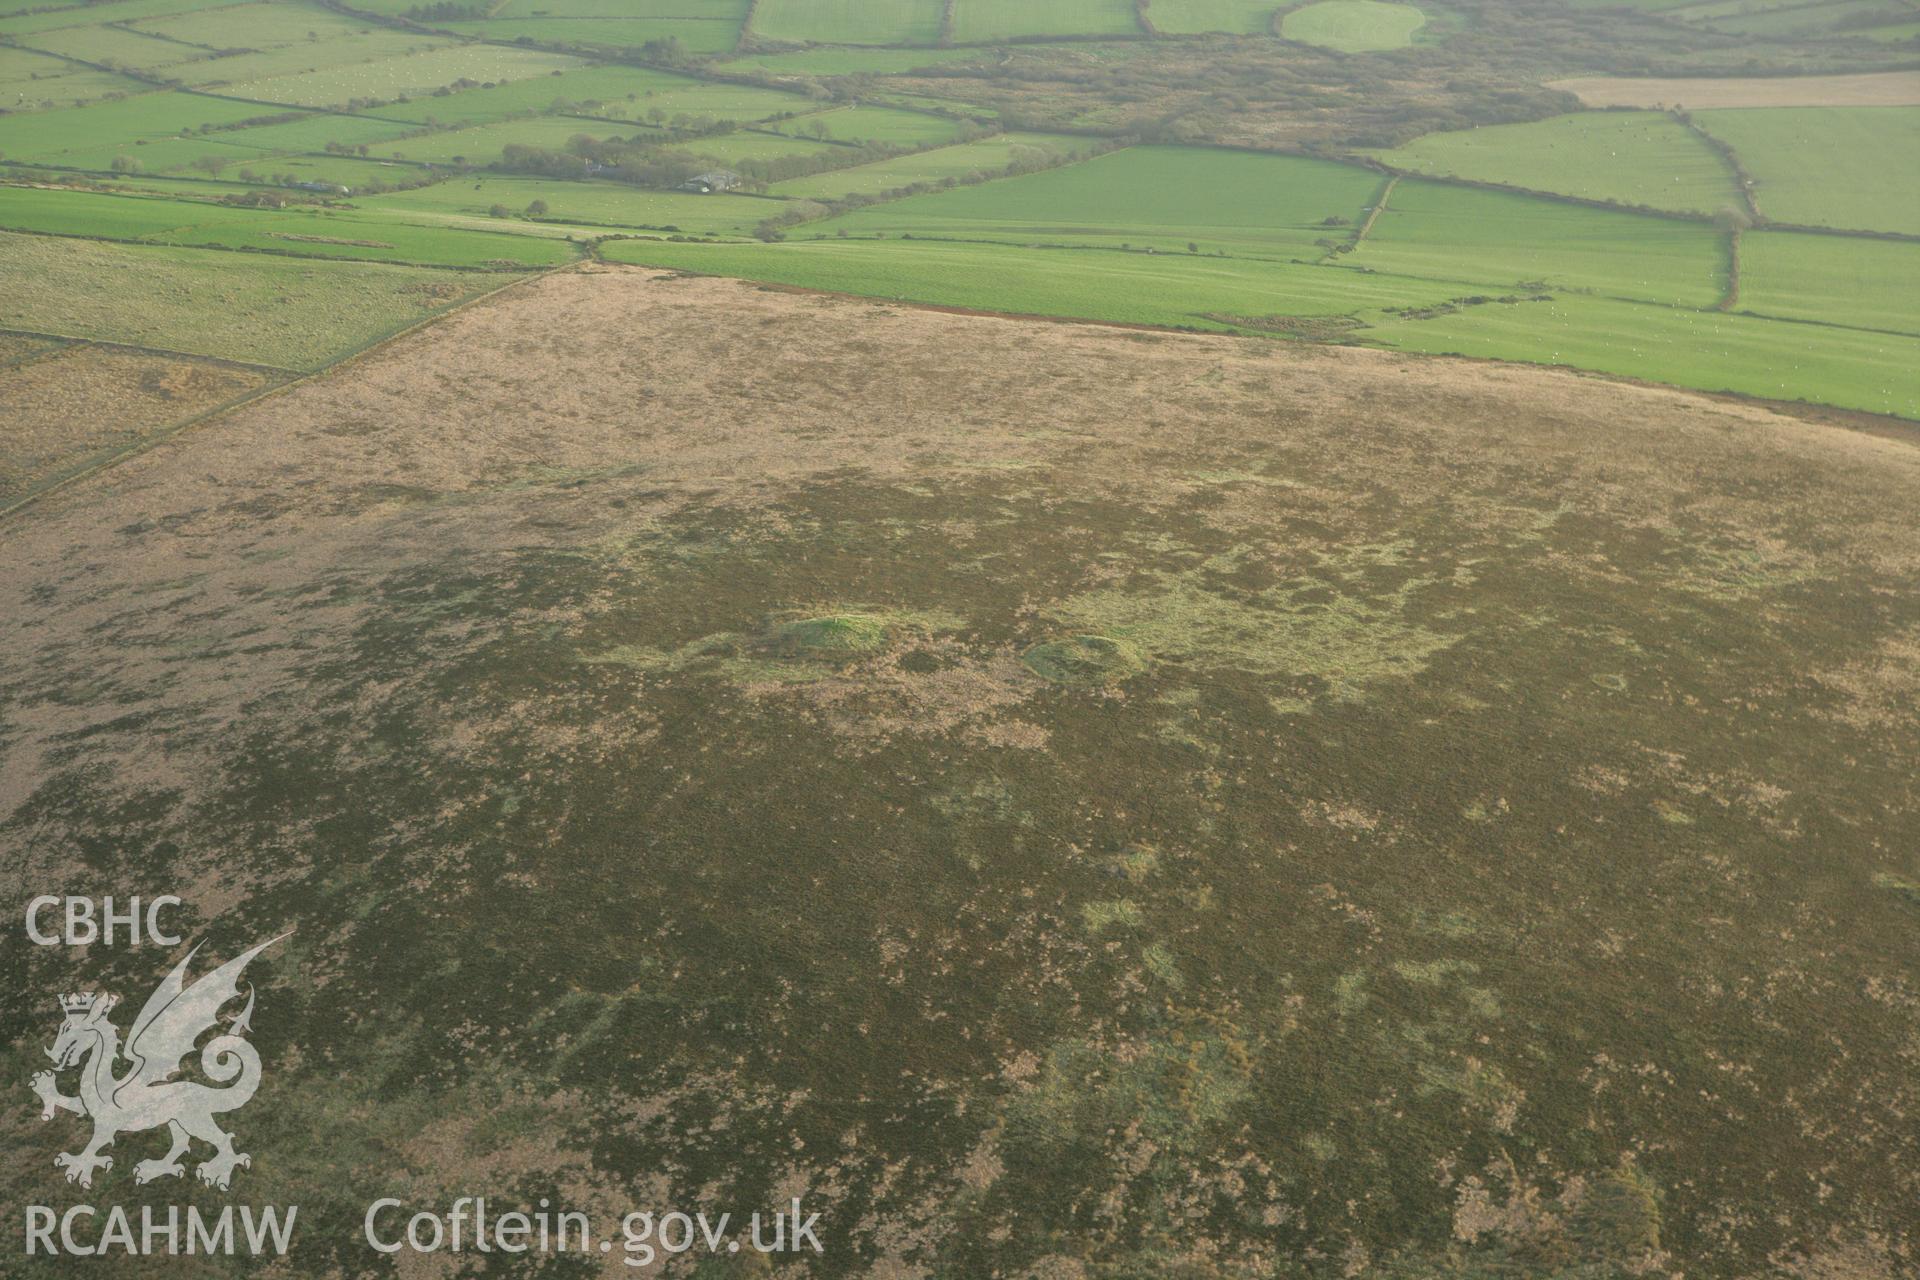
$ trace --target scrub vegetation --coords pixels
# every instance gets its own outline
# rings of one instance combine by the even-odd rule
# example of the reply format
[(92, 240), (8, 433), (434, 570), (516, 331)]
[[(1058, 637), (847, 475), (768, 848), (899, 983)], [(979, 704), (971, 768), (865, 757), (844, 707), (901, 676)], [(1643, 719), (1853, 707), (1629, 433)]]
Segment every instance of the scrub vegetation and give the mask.
[[(250, 0), (0, 0), (0, 872), (10, 900), (167, 887), (210, 956), (296, 929), (252, 971), (272, 1102), (244, 1115), (246, 1199), (303, 1206), (289, 1277), (369, 1275), (359, 1217), (377, 1196), (566, 1203), (611, 1223), (636, 1205), (747, 1212), (804, 1196), (828, 1248), (780, 1274), (871, 1280), (1894, 1280), (1916, 1269), (1920, 694), (1920, 339), (1913, 10), (1893, 0), (1810, 6), (1758, 0), (1323, 0)], [(10, 951), (16, 990), (143, 993), (171, 962), (154, 949)], [(22, 1105), (3, 1124), (7, 1203), (64, 1203), (48, 1133)], [(42, 1070), (52, 1006), (8, 1004), (0, 1076)], [(528, 1274), (631, 1274), (618, 1255), (547, 1260)], [(131, 1183), (129, 1155), (108, 1194), (162, 1207), (182, 1193)], [(679, 1259), (664, 1275), (750, 1276), (736, 1259)], [(239, 1257), (190, 1260), (193, 1280), (260, 1273)], [(420, 1273), (491, 1276), (503, 1260), (463, 1257)], [(70, 1262), (29, 1257), (8, 1275), (66, 1280)]]
[[(135, 872), (186, 897), (179, 924), (219, 955), (298, 926), (251, 974), (274, 1102), (241, 1115), (247, 1196), (302, 1206), (291, 1275), (323, 1275), (356, 1256), (364, 1206), (381, 1195), (628, 1208), (633, 1197), (714, 1208), (807, 1199), (828, 1252), (795, 1275), (1324, 1277), (1902, 1275), (1916, 1193), (1913, 965), (1920, 543), (1913, 444), (1671, 390), (1386, 352), (956, 316), (604, 265), (535, 280), (53, 496), (0, 527), (0, 833), (8, 882), (102, 894)], [(170, 954), (23, 954), (21, 989), (145, 991)], [(7, 1199), (59, 1194), (50, 1130), (25, 1117), (8, 1131)], [(30, 1076), (58, 1009), (11, 1006), (8, 1070)], [(250, 1275), (247, 1259), (213, 1258), (195, 1275)], [(68, 1275), (65, 1260), (25, 1259), (25, 1277)]]

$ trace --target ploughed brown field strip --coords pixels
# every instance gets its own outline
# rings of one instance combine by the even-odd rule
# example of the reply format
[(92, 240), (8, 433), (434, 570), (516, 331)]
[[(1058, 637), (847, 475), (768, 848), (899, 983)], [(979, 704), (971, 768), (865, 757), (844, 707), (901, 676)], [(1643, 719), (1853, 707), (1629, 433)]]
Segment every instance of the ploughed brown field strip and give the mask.
[[(1911, 962), (1920, 893), (1918, 448), (1751, 405), (1534, 369), (1270, 342), (953, 315), (597, 266), (536, 280), (52, 493), (0, 527), (0, 890), (179, 893), (179, 925), (218, 954), (296, 928), (260, 972), (273, 994), (254, 1026), (273, 1094), (245, 1115), (246, 1195), (357, 1237), (362, 1210), (406, 1172), (410, 1207), (554, 1198), (602, 1217), (636, 1205), (748, 1210), (804, 1194), (830, 1252), (814, 1275), (1272, 1277), (1275, 1259), (1437, 1259), (1450, 1249), (1485, 1275), (1528, 1250), (1599, 1274), (1894, 1277), (1914, 1260), (1920, 1011)], [(45, 1132), (23, 1106), (0, 1123), (0, 1199), (47, 1195)], [(18, 958), (21, 990), (74, 990), (86, 961), (51, 946)], [(118, 952), (116, 990), (147, 990), (166, 957)], [(313, 1230), (292, 1274), (342, 1274), (328, 1231)], [(39, 1042), (29, 1035), (0, 1072), (24, 1082)]]
[(1920, 70), (1850, 74), (1746, 77), (1639, 78), (1597, 76), (1572, 78), (1549, 82), (1548, 87), (1573, 93), (1588, 107), (1629, 107), (1650, 109), (1677, 106), (1693, 109), (1817, 106), (1920, 106)]

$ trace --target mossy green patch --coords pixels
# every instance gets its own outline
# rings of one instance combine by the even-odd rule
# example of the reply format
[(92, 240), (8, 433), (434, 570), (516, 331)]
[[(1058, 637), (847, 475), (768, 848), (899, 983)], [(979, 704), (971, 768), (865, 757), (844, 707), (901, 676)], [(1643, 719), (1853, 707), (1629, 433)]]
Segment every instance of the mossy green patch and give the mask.
[(713, 674), (740, 683), (802, 683), (827, 677), (848, 664), (886, 652), (904, 641), (961, 625), (957, 616), (937, 611), (894, 611), (860, 608), (816, 613), (797, 611), (776, 615), (751, 632), (722, 632), (701, 636), (671, 650), (644, 645), (620, 645), (580, 657), (582, 662), (630, 667), (661, 675), (688, 672)]
[(1456, 639), (1408, 618), (1414, 595), (1440, 579), (1409, 575), (1392, 546), (1366, 546), (1323, 557), (1318, 572), (1250, 588), (1246, 580), (1259, 572), (1245, 549), (1219, 554), (1192, 570), (1147, 572), (1122, 585), (1101, 588), (1063, 600), (1049, 612), (1063, 624), (1084, 628), (1113, 646), (1127, 645), (1148, 659), (1177, 661), (1196, 668), (1235, 669), (1266, 677), (1307, 677), (1338, 699), (1353, 699), (1371, 681), (1418, 674), (1431, 656), (1451, 646)]
[(1081, 908), (1082, 919), (1089, 933), (1098, 935), (1114, 929), (1132, 930), (1139, 927), (1142, 921), (1142, 915), (1138, 904), (1128, 899), (1113, 899), (1087, 903)]

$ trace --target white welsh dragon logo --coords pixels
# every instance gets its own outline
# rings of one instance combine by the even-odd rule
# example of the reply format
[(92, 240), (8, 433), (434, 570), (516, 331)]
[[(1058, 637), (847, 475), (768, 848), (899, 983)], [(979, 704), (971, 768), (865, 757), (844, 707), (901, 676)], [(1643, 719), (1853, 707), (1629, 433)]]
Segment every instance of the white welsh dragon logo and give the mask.
[(136, 1183), (184, 1175), (182, 1160), (194, 1138), (212, 1145), (216, 1153), (196, 1166), (199, 1180), (226, 1191), (235, 1168), (250, 1166), (250, 1156), (234, 1151), (232, 1135), (219, 1128), (214, 1116), (239, 1109), (253, 1097), (261, 1078), (260, 1057), (244, 1036), (250, 1029), (254, 993), (249, 985), (246, 1006), (200, 1051), (200, 1070), (223, 1088), (172, 1078), (203, 1033), (219, 1026), (219, 1010), (238, 995), (240, 973), (278, 937), (242, 954), (188, 986), (184, 978), (198, 946), (180, 962), (147, 1000), (129, 1033), (124, 1057), (132, 1064), (122, 1075), (114, 1074), (121, 1055), (119, 1033), (107, 1016), (118, 1002), (111, 994), (71, 994), (60, 997), (64, 1020), (54, 1045), (46, 1051), (57, 1072), (81, 1064), (77, 1097), (60, 1094), (53, 1070), (34, 1075), (30, 1086), (43, 1102), (43, 1121), (63, 1110), (90, 1117), (95, 1127), (90, 1141), (80, 1153), (55, 1156), (68, 1181), (90, 1188), (95, 1170), (112, 1169), (112, 1159), (101, 1152), (121, 1133), (167, 1126), (173, 1145), (163, 1158), (138, 1161), (134, 1169)]

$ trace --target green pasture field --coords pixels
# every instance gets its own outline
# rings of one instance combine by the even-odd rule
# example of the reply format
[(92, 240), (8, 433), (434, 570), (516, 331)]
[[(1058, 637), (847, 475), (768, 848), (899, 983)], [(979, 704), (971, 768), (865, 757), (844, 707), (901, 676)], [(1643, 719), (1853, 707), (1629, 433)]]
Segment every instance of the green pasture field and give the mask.
[(1325, 251), (1315, 242), (1328, 238), (1344, 239), (1383, 182), (1377, 173), (1355, 166), (1303, 157), (1197, 148), (1137, 147), (1105, 154), (1084, 162), (981, 185), (961, 187), (860, 210), (820, 226), (824, 230), (951, 239), (989, 239), (1022, 243), (1130, 245), (1185, 253), (1191, 241), (1205, 254), (1220, 250), (1246, 255), (1317, 258)]
[(645, 16), (690, 19), (744, 21), (752, 0), (646, 0), (638, 5), (632, 0), (505, 0), (494, 8), (493, 16), (497, 18), (524, 18), (538, 16), (603, 18), (634, 16), (636, 9), (645, 10)]
[(547, 113), (559, 102), (580, 115), (645, 121), (655, 110), (668, 120), (680, 115), (745, 122), (814, 109), (814, 102), (800, 94), (748, 85), (696, 81), (683, 76), (637, 68), (607, 66), (529, 79), (485, 89), (473, 89), (381, 107), (368, 112), (377, 118), (478, 124), (530, 112)]
[(544, 116), (506, 121), (457, 130), (446, 130), (374, 144), (372, 154), (388, 158), (439, 164), (460, 162), (477, 166), (496, 162), (507, 145), (516, 144), (564, 151), (572, 138), (583, 134), (598, 139), (649, 132), (641, 127), (567, 117)]
[(841, 141), (918, 146), (950, 141), (959, 129), (958, 122), (935, 115), (874, 105), (854, 105), (814, 113), (780, 123), (777, 127), (781, 132), (796, 136), (811, 136), (816, 125), (827, 138)]
[(318, 70), (222, 85), (222, 93), (254, 100), (317, 107), (343, 104), (354, 98), (387, 99), (424, 94), (464, 78), (482, 82), (539, 81), (553, 71), (580, 67), (578, 59), (542, 51), (477, 44), (461, 44), (429, 48), (423, 52), (322, 68)]
[(57, 58), (14, 49), (0, 48), (0, 102), (6, 103), (13, 113), (70, 107), (97, 101), (113, 94), (129, 95), (143, 92), (149, 87), (136, 80), (110, 72), (96, 70)]
[(384, 30), (369, 22), (311, 4), (286, 3), (280, 2), (204, 7), (166, 17), (145, 19), (133, 24), (138, 30), (216, 49), (239, 47), (259, 50), (284, 45), (317, 43), (352, 33)]
[[(62, 163), (104, 177), (113, 175), (116, 161), (127, 160), (138, 166), (140, 174), (196, 175), (254, 184), (271, 183), (278, 174), (298, 181), (326, 183), (350, 187), (396, 184), (417, 177), (420, 171), (409, 166), (349, 156), (314, 153), (274, 153), (226, 143), (214, 137), (168, 140), (129, 149), (106, 148), (95, 152), (77, 151), (61, 156)], [(254, 176), (242, 178), (242, 170)]]
[(259, 153), (248, 153), (202, 137), (171, 137), (88, 149), (82, 148), (61, 153), (47, 161), (63, 168), (85, 171), (104, 177), (114, 173), (117, 168), (131, 175), (183, 172), (196, 162), (208, 158), (221, 162), (257, 158)]
[[(116, 65), (141, 70), (180, 63), (206, 55), (210, 50), (198, 49), (124, 28), (103, 26), (64, 28), (21, 38), (21, 45), (33, 49), (68, 55), (95, 63)], [(5, 67), (14, 52), (0, 48), (0, 67)]]
[(809, 156), (828, 152), (850, 157), (858, 154), (854, 149), (837, 144), (749, 130), (742, 130), (718, 136), (705, 137), (675, 146), (674, 151), (724, 166), (735, 165), (752, 160), (764, 161), (789, 156)]
[(1132, 0), (1053, 0), (1043, 5), (1027, 0), (955, 0), (953, 40), (966, 43), (1049, 36), (1114, 35), (1141, 34)]
[(1740, 195), (1726, 162), (1703, 140), (1664, 112), (1595, 111), (1568, 115), (1531, 123), (1492, 126), (1424, 136), (1396, 149), (1371, 153), (1396, 168), (1652, 208), (1709, 214), (1741, 206)]
[(208, 222), (154, 237), (153, 242), (287, 253), (301, 256), (462, 268), (535, 268), (561, 265), (579, 258), (579, 251), (560, 236), (520, 234), (501, 220), (494, 220), (494, 227), (436, 227), (349, 210), (305, 209), (250, 218)]
[(800, 43), (871, 45), (934, 44), (940, 38), (944, 0), (760, 0), (753, 17), (752, 34), (768, 39)]
[(1724, 239), (1708, 224), (1567, 204), (1540, 198), (1405, 179), (1399, 181), (1363, 244), (1341, 261), (1358, 266), (1509, 291), (1531, 282), (1657, 303), (1705, 308), (1717, 304), (1725, 284)]
[[(228, 194), (251, 192), (258, 189), (258, 184), (198, 177), (188, 178), (147, 174), (105, 176), (87, 179), (90, 186), (74, 190), (92, 190), (103, 194), (166, 195), (179, 197), (189, 200), (205, 200)], [(6, 176), (4, 170), (0, 170), (0, 176)]]
[(995, 244), (823, 239), (775, 244), (679, 244), (651, 241), (614, 241), (601, 247), (608, 259), (790, 284), (901, 301), (1110, 322), (1231, 330), (1247, 328), (1227, 317), (1350, 317), (1373, 307), (1438, 305), (1458, 291), (1445, 284), (1278, 262), (1180, 257), (1090, 249), (1045, 250)]
[(86, 69), (68, 59), (32, 50), (0, 45), (0, 86), (10, 97), (17, 88), (29, 85), (37, 79), (53, 79)]
[(731, 52), (738, 40), (740, 22), (736, 19), (661, 17), (580, 17), (546, 17), (522, 19), (493, 19), (435, 24), (446, 30), (498, 40), (516, 40), (524, 36), (535, 41), (635, 48), (654, 40), (676, 39), (688, 53), (707, 55)]
[(208, 124), (229, 124), (271, 113), (259, 105), (181, 92), (157, 92), (86, 106), (41, 112), (0, 115), (0, 155), (10, 160), (58, 163), (62, 153), (169, 138)]
[(311, 154), (261, 156), (242, 152), (233, 163), (220, 169), (218, 176), (236, 178), (242, 168), (254, 173), (259, 181), (269, 181), (274, 174), (284, 174), (298, 181), (334, 184), (358, 191), (374, 186), (389, 186), (416, 181), (427, 174), (415, 166), (347, 156)]
[(1917, 21), (1860, 29), (1847, 34), (1880, 42), (1905, 42), (1920, 41), (1920, 21)]
[(355, 212), (305, 207), (282, 211), (235, 208), (208, 202), (0, 186), (0, 229), (154, 243), (256, 250), (303, 256), (480, 268), (507, 259), (529, 267), (557, 265), (576, 256), (562, 240), (392, 223)]
[(1754, 183), (1759, 210), (1768, 219), (1796, 224), (1920, 234), (1920, 200), (1914, 199), (1911, 182), (1889, 181), (1889, 175), (1920, 173), (1920, 107), (1816, 107), (1703, 110), (1694, 116), (1710, 134), (1732, 146)]
[(1807, 0), (1684, 0), (1679, 6), (1662, 10), (1667, 16), (1689, 22), (1711, 23), (1717, 20), (1767, 12), (1772, 10), (1799, 7), (1805, 4)]
[(223, 130), (206, 135), (207, 142), (264, 152), (324, 152), (330, 142), (348, 146), (369, 145), (385, 142), (419, 127), (414, 124), (340, 113), (309, 113), (296, 120), (235, 130)]
[(142, 19), (197, 11), (205, 7), (205, 0), (110, 0), (106, 3), (79, 5), (43, 12), (24, 12), (0, 18), (0, 36), (16, 36), (69, 27), (133, 21)]
[(450, 124), (478, 124), (524, 114), (550, 112), (556, 102), (561, 102), (590, 115), (608, 108), (627, 113), (644, 110), (644, 101), (666, 101), (665, 95), (704, 85), (686, 77), (638, 67), (576, 64), (572, 70), (445, 94), (431, 94), (403, 103), (389, 103), (370, 113), (383, 119)]
[(220, 176), (239, 166), (262, 172), (287, 172), (297, 167), (311, 169), (323, 161), (340, 173), (352, 173), (352, 177), (316, 178), (312, 180), (348, 183), (367, 180), (374, 175), (360, 168), (365, 163), (344, 157), (316, 155), (298, 152), (275, 153), (229, 141), (226, 135), (216, 133), (203, 136), (175, 137), (64, 152), (49, 161), (62, 167), (88, 171), (104, 178), (122, 169), (129, 175), (205, 172), (206, 176)]
[(1274, 16), (1282, 5), (1280, 0), (1154, 0), (1147, 13), (1157, 31), (1166, 34), (1192, 34), (1218, 32), (1233, 34), (1272, 34)]
[(355, 349), (476, 293), (499, 285), (508, 277), (371, 263), (331, 262), (188, 248), (133, 246), (47, 236), (0, 233), (0, 327), (129, 344), (268, 365), (297, 372), (319, 368)]
[(816, 48), (775, 53), (748, 55), (718, 63), (717, 69), (727, 71), (757, 69), (784, 75), (827, 78), (857, 74), (897, 74), (948, 63), (975, 61), (991, 53), (978, 49), (922, 49), (916, 50)]
[(393, 17), (402, 16), (419, 7), (420, 0), (357, 0), (352, 7), (357, 10), (372, 14)]
[(801, 199), (832, 200), (851, 194), (875, 195), (923, 182), (933, 182), (1003, 169), (1023, 147), (1065, 157), (1088, 145), (1087, 140), (1066, 135), (1006, 133), (963, 144), (899, 156), (866, 165), (776, 183), (769, 189), (773, 194)]
[(1423, 12), (1413, 5), (1372, 0), (1323, 0), (1288, 12), (1282, 20), (1280, 34), (1287, 39), (1351, 53), (1372, 52), (1407, 47), (1427, 20)]
[(1714, 29), (1743, 34), (1780, 37), (1821, 33), (1838, 33), (1847, 29), (1841, 25), (1848, 19), (1869, 15), (1903, 11), (1889, 6), (1886, 0), (1846, 0), (1840, 3), (1784, 7), (1716, 20), (1710, 24)]
[(1366, 340), (1407, 350), (1569, 366), (1700, 389), (1825, 404), (1920, 419), (1920, 338), (1594, 298), (1561, 298), (1549, 303), (1492, 304), (1467, 307), (1433, 319), (1382, 322), (1364, 335)]
[(208, 57), (180, 64), (170, 69), (167, 75), (191, 87), (220, 86), (220, 90), (238, 96), (256, 96), (237, 89), (274, 78), (347, 70), (385, 60), (460, 47), (446, 38), (384, 29), (371, 29), (338, 34), (329, 39), (274, 47), (222, 57)]
[(630, 114), (637, 118), (649, 117), (656, 108), (670, 118), (683, 114), (697, 118), (705, 117), (744, 123), (815, 109), (813, 101), (800, 94), (753, 86), (713, 82), (693, 82), (682, 80), (676, 86), (660, 88), (630, 106)]
[(1739, 309), (1745, 311), (1851, 327), (1920, 334), (1920, 243), (1762, 230), (1742, 235)]
[(382, 216), (389, 212), (412, 214), (445, 225), (478, 225), (495, 203), (519, 212), (535, 200), (545, 200), (551, 209), (544, 219), (557, 224), (642, 230), (672, 227), (691, 235), (742, 235), (781, 207), (778, 202), (754, 197), (723, 194), (707, 195), (647, 190), (609, 182), (559, 182), (533, 178), (474, 175), (454, 179), (431, 186), (353, 201), (357, 207)]

